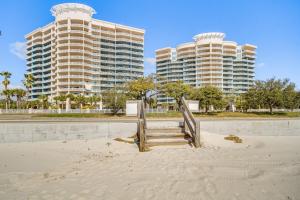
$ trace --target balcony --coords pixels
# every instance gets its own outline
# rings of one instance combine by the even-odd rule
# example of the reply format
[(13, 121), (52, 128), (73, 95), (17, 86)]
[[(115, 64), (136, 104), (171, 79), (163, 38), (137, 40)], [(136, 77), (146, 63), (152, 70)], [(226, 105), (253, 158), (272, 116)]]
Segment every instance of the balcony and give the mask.
[(94, 78), (92, 76), (80, 75), (60, 75), (56, 77), (58, 78), (56, 79), (89, 79), (90, 80)]

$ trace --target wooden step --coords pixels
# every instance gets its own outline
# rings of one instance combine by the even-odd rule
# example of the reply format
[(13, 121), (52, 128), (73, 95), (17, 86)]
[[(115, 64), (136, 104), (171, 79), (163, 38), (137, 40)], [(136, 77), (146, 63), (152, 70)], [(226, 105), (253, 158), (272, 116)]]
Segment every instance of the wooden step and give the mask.
[(161, 138), (159, 139), (155, 139), (147, 140), (146, 145), (147, 147), (160, 146), (167, 146), (180, 145), (184, 145), (191, 144), (191, 140), (189, 139), (180, 138), (176, 139), (178, 138), (173, 139), (167, 138)]
[(169, 128), (149, 128), (145, 129), (146, 135), (150, 134), (151, 133), (182, 133), (183, 129), (180, 127), (171, 127)]
[(184, 138), (189, 135), (187, 135), (181, 132), (179, 133), (147, 133), (146, 137), (148, 138), (146, 139), (159, 138)]

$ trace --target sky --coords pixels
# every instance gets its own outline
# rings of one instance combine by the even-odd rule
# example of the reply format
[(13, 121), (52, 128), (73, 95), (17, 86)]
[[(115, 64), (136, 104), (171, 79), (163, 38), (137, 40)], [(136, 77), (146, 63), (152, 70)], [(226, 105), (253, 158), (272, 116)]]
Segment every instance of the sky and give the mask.
[(20, 87), (26, 69), (25, 54), (25, 41), (24, 36), (28, 33), (53, 21), (54, 19), (50, 12), (51, 6), (61, 3), (83, 3), (92, 7), (97, 11), (93, 18), (145, 29), (145, 75), (155, 72), (155, 50), (164, 47), (176, 47), (179, 43), (191, 42), (194, 35), (207, 32), (222, 32), (226, 34), (225, 40), (235, 41), (241, 44), (249, 43), (257, 46), (256, 75), (256, 80), (263, 80), (274, 77), (279, 78), (288, 78), (300, 88), (300, 1), (296, 0), (176, 0), (89, 0), (82, 1), (76, 0), (69, 1), (54, 0), (0, 0), (0, 71), (8, 71), (12, 72), (11, 87)]

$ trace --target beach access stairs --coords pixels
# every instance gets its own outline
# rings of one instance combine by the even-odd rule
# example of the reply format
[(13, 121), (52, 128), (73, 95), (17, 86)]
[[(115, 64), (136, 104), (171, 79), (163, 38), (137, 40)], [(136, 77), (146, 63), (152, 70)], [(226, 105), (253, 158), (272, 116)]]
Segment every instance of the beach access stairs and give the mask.
[[(184, 97), (181, 100), (180, 110), (182, 114), (183, 118), (183, 122), (179, 123), (178, 122), (178, 126), (170, 127), (157, 127), (149, 125), (147, 122), (145, 110), (145, 105), (144, 100), (141, 100), (138, 105), (138, 121), (137, 142), (139, 147), (139, 151), (142, 152), (149, 150), (151, 147), (160, 146), (188, 145), (192, 147), (199, 148), (200, 146), (200, 121), (195, 119), (193, 115), (188, 106), (187, 102)], [(161, 123), (163, 124), (164, 122), (162, 119)]]

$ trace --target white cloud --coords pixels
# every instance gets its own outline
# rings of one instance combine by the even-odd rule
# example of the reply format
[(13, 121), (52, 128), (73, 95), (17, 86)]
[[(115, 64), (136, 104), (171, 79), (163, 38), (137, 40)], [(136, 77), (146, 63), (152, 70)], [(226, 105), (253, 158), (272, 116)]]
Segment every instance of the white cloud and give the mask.
[(156, 59), (155, 58), (147, 57), (149, 58), (145, 58), (145, 62), (149, 65), (155, 65)]
[(26, 42), (14, 42), (16, 43), (11, 43), (10, 46), (10, 52), (17, 56), (19, 58), (23, 60), (27, 59), (26, 58)]
[(262, 63), (258, 63), (256, 66), (260, 68), (265, 66), (265, 63), (261, 62)]
[(150, 73), (155, 73), (156, 70), (155, 67), (156, 62), (155, 58), (147, 57), (149, 58), (145, 58), (145, 75), (152, 74)]
[[(8, 85), (8, 89), (25, 89), (24, 85), (13, 84), (9, 84), (11, 85)], [(1, 85), (0, 89), (2, 90), (5, 88)]]

